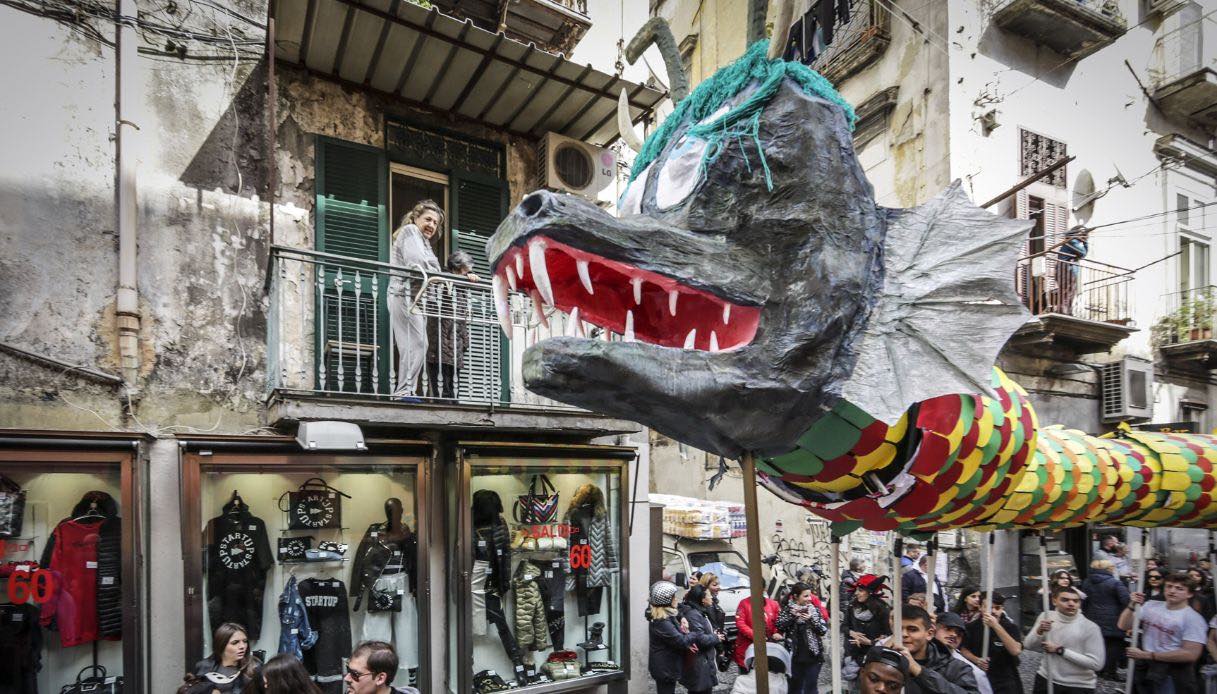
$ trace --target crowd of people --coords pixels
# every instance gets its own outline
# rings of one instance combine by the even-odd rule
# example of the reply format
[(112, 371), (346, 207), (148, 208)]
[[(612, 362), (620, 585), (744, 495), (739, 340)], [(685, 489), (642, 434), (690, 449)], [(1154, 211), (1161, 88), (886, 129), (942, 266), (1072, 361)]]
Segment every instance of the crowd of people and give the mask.
[[(1101, 679), (1123, 680), (1128, 662), (1133, 666), (1134, 691), (1140, 694), (1197, 694), (1204, 690), (1202, 669), (1217, 671), (1217, 605), (1208, 560), (1173, 572), (1161, 560), (1147, 559), (1144, 577), (1135, 582), (1118, 540), (1105, 537), (1083, 582), (1066, 569), (1052, 573), (1045, 588), (1050, 606), (1024, 634), (1017, 616), (1005, 613), (1006, 597), (996, 591), (991, 597), (975, 586), (964, 586), (951, 604), (940, 585), (929, 586), (926, 559), (916, 548), (906, 554), (900, 582), (903, 603), (896, 638), (888, 577), (867, 573), (862, 562), (854, 560), (842, 574), (840, 622), (843, 651), (841, 669), (846, 691), (921, 694), (1025, 694), (1018, 663), (1025, 652), (1041, 654), (1031, 691), (1076, 694), (1095, 692)], [(756, 692), (751, 600), (741, 601), (734, 617), (738, 636), (731, 645), (724, 630), (727, 618), (717, 601), (717, 577), (708, 573), (681, 597), (678, 586), (663, 580), (653, 585), (650, 594), (650, 671), (660, 694), (677, 691), (678, 684), (691, 693), (709, 692), (727, 668), (726, 654), (739, 670), (731, 694)], [(825, 604), (810, 585), (797, 582), (780, 602), (766, 598), (763, 608), (771, 694), (816, 693), (821, 672), (830, 662), (830, 605)], [(1131, 641), (1135, 619), (1139, 621), (1138, 639)]]
[[(262, 663), (251, 650), (245, 626), (233, 623), (223, 623), (213, 633), (213, 653), (199, 662), (193, 671), (185, 676), (177, 694), (322, 694), (322, 690), (298, 658), (289, 653), (279, 653)], [(379, 641), (367, 641), (358, 645), (350, 655), (342, 682), (342, 691), (346, 694), (418, 694), (418, 690), (411, 687), (396, 687), (391, 685), (399, 667), (399, 658), (393, 645)]]

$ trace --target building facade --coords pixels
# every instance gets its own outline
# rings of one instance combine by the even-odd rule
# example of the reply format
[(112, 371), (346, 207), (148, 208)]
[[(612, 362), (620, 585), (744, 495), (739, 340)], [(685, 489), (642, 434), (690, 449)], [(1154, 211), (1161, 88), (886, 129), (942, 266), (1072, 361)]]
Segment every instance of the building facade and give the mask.
[[(4, 8), (5, 86), (3, 189), (0, 453), (5, 499), (22, 505), (0, 531), (0, 564), (20, 574), (1, 619), (42, 629), (46, 646), (30, 654), (39, 688), (54, 691), (95, 663), (136, 691), (172, 691), (214, 647), (211, 633), (224, 622), (239, 622), (266, 657), (300, 646), (306, 665), (327, 690), (337, 691), (350, 646), (369, 637), (393, 641), (403, 662), (394, 684), (415, 683), (423, 692), (468, 692), (501, 678), (545, 691), (622, 691), (645, 678), (645, 624), (630, 597), (645, 594), (647, 542), (647, 516), (631, 512), (647, 488), (646, 442), (635, 425), (539, 399), (522, 387), (520, 353), (541, 335), (584, 328), (541, 315), (525, 297), (513, 296), (510, 326), (496, 321), (483, 243), (521, 197), (541, 186), (608, 200), (616, 195), (616, 98), (625, 89), (634, 118), (651, 119), (663, 92), (613, 73), (610, 46), (594, 66), (567, 58), (596, 19), (584, 3), (528, 0), (494, 16), (468, 3), (432, 3), (340, 0), (216, 3), (146, 4), (21, 3)], [(430, 248), (441, 267), (408, 265), (391, 251), (404, 216), (422, 199), (432, 199), (445, 214)], [(299, 612), (280, 610), (297, 596), (320, 639), (309, 648)], [(460, 250), (471, 267), (439, 271)], [(78, 618), (49, 611), (71, 598)]]

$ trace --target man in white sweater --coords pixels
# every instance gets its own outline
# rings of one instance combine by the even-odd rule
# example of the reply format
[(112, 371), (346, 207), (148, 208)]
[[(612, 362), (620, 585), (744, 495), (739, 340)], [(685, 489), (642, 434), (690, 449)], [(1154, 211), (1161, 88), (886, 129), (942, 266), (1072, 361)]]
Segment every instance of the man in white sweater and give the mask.
[(1024, 649), (1039, 650), (1045, 654), (1035, 676), (1034, 694), (1047, 693), (1048, 677), (1052, 679), (1054, 694), (1093, 694), (1097, 686), (1096, 672), (1103, 667), (1105, 660), (1105, 647), (1100, 628), (1080, 613), (1081, 598), (1073, 588), (1059, 588), (1053, 598), (1054, 610), (1039, 616), (1023, 642)]

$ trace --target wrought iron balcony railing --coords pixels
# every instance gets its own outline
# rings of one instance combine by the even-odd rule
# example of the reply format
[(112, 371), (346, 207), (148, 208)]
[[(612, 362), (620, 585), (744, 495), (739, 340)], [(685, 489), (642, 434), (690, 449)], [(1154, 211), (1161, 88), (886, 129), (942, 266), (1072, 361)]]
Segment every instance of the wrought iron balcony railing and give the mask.
[[(548, 309), (544, 326), (527, 297), (511, 294), (511, 339), (506, 339), (497, 318), (489, 280), (473, 282), (463, 277), (410, 270), (381, 263), (313, 251), (275, 246), (271, 252), (267, 281), (270, 303), (268, 334), (268, 383), (271, 390), (322, 395), (327, 394), (426, 404), (448, 404), (578, 410), (534, 394), (524, 388), (520, 368), (524, 348), (551, 335), (572, 334), (585, 327), (570, 325), (568, 316)], [(412, 321), (417, 330), (402, 329), (404, 322)], [(402, 371), (418, 370), (413, 380)]]
[(1055, 314), (1069, 316), (1095, 322), (1128, 325), (1132, 320), (1131, 291), (1132, 271), (1120, 267), (1086, 259), (1075, 261), (1058, 259), (1056, 251), (1046, 251), (1019, 259), (1016, 268), (1016, 288), (1025, 305), (1035, 315)]
[(1155, 345), (1159, 347), (1213, 339), (1214, 322), (1217, 318), (1217, 286), (1208, 285), (1164, 295), (1164, 313), (1157, 320), (1152, 329), (1152, 338)]

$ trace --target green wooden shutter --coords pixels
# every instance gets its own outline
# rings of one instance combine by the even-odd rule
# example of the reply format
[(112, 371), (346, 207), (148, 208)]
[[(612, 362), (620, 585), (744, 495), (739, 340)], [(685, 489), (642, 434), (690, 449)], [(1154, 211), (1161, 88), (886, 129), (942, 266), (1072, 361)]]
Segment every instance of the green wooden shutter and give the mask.
[[(475, 272), (488, 282), (490, 277), (490, 269), (485, 247), (486, 242), (506, 215), (507, 187), (502, 181), (484, 178), (464, 177), (457, 174), (452, 180), (453, 208), (453, 248), (467, 252), (472, 257)], [(487, 401), (497, 400), (505, 402), (509, 400), (510, 380), (508, 346), (498, 326), (482, 323), (470, 325), (470, 347), (460, 381), (458, 397), (464, 400)], [(474, 315), (495, 315), (494, 306), (474, 307)], [(489, 291), (478, 294), (480, 301), (493, 302), (492, 297)]]
[[(317, 330), (317, 381), (319, 389), (372, 393), (389, 393), (389, 323), (385, 301), (387, 278), (370, 269), (334, 261), (317, 267), (320, 284), (316, 299), (322, 307), (316, 312)], [(316, 250), (355, 259), (387, 262), (389, 247), (387, 223), (386, 160), (383, 150), (318, 136), (316, 143)]]

